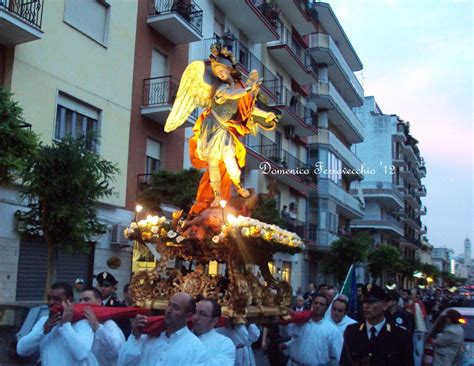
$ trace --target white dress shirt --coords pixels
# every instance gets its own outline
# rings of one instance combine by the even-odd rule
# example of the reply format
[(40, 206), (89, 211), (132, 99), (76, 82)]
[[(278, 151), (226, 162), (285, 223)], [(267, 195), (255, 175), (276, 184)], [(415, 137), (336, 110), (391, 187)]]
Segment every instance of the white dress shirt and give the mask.
[(209, 359), (207, 363), (208, 366), (234, 366), (235, 361), (236, 357), (236, 348), (231, 340), (227, 337), (218, 333), (213, 329), (199, 336), (199, 338), (207, 350)]
[(375, 327), (376, 331), (375, 336), (377, 336), (379, 335), (381, 330), (385, 324), (386, 322), (385, 317), (382, 321), (375, 325), (372, 325), (366, 321), (366, 329), (369, 341), (371, 337), (371, 328), (374, 327)]
[(347, 326), (358, 322), (355, 320), (346, 315), (345, 315), (342, 320), (338, 323), (335, 322), (332, 318), (330, 319), (331, 323), (335, 325), (338, 329), (343, 336), (345, 331), (345, 330), (347, 327)]
[(169, 338), (163, 331), (159, 337), (143, 335), (138, 339), (131, 333), (127, 341), (120, 349), (118, 363), (119, 366), (185, 366), (203, 366), (207, 365), (208, 358), (206, 349), (202, 343), (186, 326), (175, 332)]
[(217, 328), (216, 331), (231, 339), (234, 344), (236, 348), (236, 357), (235, 366), (256, 366), (255, 357), (251, 345), (256, 341), (257, 341), (260, 335), (260, 331), (255, 324), (250, 324), (248, 327), (244, 325), (237, 325), (233, 328)]
[(44, 334), (44, 325), (48, 318), (46, 316), (39, 319), (32, 329), (30, 333), (21, 338), (17, 345), (17, 353), (22, 356), (27, 356), (39, 351), (42, 366), (56, 366), (60, 365), (77, 366), (95, 366), (99, 364), (91, 351), (94, 338), (94, 333), (88, 321), (86, 320), (81, 320), (73, 324), (69, 323), (54, 326), (49, 333)]
[(292, 331), (292, 339), (287, 344), (287, 352), (290, 358), (288, 362), (288, 366), (297, 365), (325, 365), (339, 361), (343, 344), (343, 337), (337, 328), (328, 320), (324, 318), (317, 322), (310, 320), (303, 324), (293, 324)]
[(98, 361), (100, 366), (116, 366), (120, 349), (125, 342), (125, 338), (122, 331), (113, 320), (108, 320), (101, 324), (96, 331), (92, 347), (92, 352)]

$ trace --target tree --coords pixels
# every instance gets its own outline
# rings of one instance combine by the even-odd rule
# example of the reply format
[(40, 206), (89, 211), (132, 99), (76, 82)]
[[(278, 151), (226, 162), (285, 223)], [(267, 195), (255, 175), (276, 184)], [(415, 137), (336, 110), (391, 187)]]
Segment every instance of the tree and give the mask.
[(384, 271), (389, 269), (393, 269), (399, 261), (400, 256), (400, 252), (398, 248), (391, 246), (383, 245), (369, 253), (368, 257), (368, 261), (369, 271), (375, 281), (383, 275)]
[(95, 153), (86, 148), (86, 138), (75, 139), (67, 138), (61, 141), (54, 141), (51, 146), (40, 145), (38, 154), (32, 157), (27, 163), (23, 178), (23, 197), (28, 203), (29, 211), (17, 211), (16, 216), (19, 223), (18, 227), (22, 235), (41, 235), (45, 238), (48, 249), (48, 269), (45, 293), (56, 278), (56, 261), (58, 249), (62, 248), (70, 252), (87, 251), (87, 243), (93, 240), (93, 236), (105, 233), (105, 226), (98, 221), (95, 206), (98, 200), (113, 195), (113, 188), (111, 184), (113, 177), (118, 171), (114, 164), (102, 159)]
[(338, 283), (342, 283), (351, 265), (352, 264), (365, 261), (370, 247), (372, 243), (372, 239), (370, 235), (364, 231), (354, 236), (343, 236), (331, 244), (331, 250), (330, 255), (324, 263), (324, 271), (329, 274), (334, 274)]
[(252, 215), (251, 213), (252, 218), (259, 220), (268, 224), (273, 224), (282, 227), (284, 226), (283, 220), (281, 219), (280, 214), (277, 207), (277, 201), (273, 198), (267, 198), (263, 195), (260, 195), (256, 207), (252, 211)]
[(394, 267), (394, 271), (400, 274), (401, 274), (401, 283), (403, 284), (405, 279), (408, 278), (412, 278), (414, 273), (418, 271), (421, 271), (421, 264), (418, 260), (409, 258), (399, 258), (399, 260), (395, 263)]
[(177, 172), (173, 172), (165, 170), (161, 170), (153, 174), (150, 182), (142, 192), (138, 195), (138, 202), (144, 206), (148, 211), (155, 212), (161, 212), (161, 204), (168, 204), (182, 209), (187, 213), (191, 207), (195, 199), (202, 174), (198, 169), (191, 168)]
[(25, 167), (28, 160), (36, 154), (38, 141), (36, 134), (26, 127), (22, 117), (22, 109), (11, 98), (11, 94), (0, 87), (0, 185), (6, 185), (11, 184), (15, 179), (16, 176), (21, 176), (22, 172)]
[(439, 269), (436, 266), (429, 264), (426, 263), (421, 265), (421, 272), (427, 276), (427, 277), (431, 277), (434, 280), (440, 277), (440, 273)]

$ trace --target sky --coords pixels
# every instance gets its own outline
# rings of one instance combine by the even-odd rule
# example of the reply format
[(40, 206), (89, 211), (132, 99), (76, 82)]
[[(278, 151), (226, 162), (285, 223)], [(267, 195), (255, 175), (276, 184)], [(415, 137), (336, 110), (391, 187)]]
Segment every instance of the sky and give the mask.
[(356, 73), (364, 88), (366, 96), (374, 96), (383, 113), (399, 115), (404, 121), (410, 121), (411, 134), (419, 141), (418, 146), (427, 166), (427, 177), (421, 180), (427, 190), (427, 196), (422, 200), (428, 211), (421, 221), (427, 226), (429, 242), (436, 247), (452, 248), (458, 254), (463, 252), (464, 239), (469, 238), (474, 251), (474, 176), (473, 165), (474, 157), (473, 142), (474, 138), (473, 119), (473, 38), (474, 28), (473, 24), (474, 0), (326, 0), (331, 6), (363, 64), (363, 72)]

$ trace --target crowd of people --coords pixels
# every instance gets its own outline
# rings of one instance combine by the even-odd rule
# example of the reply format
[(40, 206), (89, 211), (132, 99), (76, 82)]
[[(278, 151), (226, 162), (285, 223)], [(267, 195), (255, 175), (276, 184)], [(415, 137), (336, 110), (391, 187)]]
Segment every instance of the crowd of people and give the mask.
[[(257, 365), (251, 345), (261, 345), (270, 365), (302, 366), (307, 365), (398, 365), (456, 365), (461, 358), (464, 335), (460, 323), (461, 315), (453, 309), (440, 316), (444, 308), (458, 305), (462, 299), (455, 293), (440, 289), (404, 290), (384, 289), (374, 284), (357, 285), (357, 302), (351, 302), (347, 296), (339, 294), (332, 286), (310, 284), (307, 292), (298, 291), (288, 317), (284, 319), (276, 317), (265, 324), (234, 324), (233, 320), (222, 318), (221, 307), (214, 299), (196, 298), (185, 292), (175, 293), (169, 300), (162, 327), (149, 331), (154, 316), (136, 313), (132, 319), (99, 318), (93, 307), (123, 307), (132, 305), (127, 284), (124, 288), (124, 302), (116, 298), (117, 282), (111, 273), (103, 272), (96, 276), (97, 288), (84, 286), (83, 281), (76, 281), (73, 289), (68, 283), (55, 283), (48, 293), (49, 314), (38, 321), (29, 334), (20, 339), (17, 345), (18, 354), (24, 356), (38, 353), (43, 366), (56, 365), (174, 365), (187, 365), (252, 366)], [(83, 315), (79, 318), (74, 315), (74, 302), (84, 305)], [(429, 323), (440, 317), (428, 334)]]

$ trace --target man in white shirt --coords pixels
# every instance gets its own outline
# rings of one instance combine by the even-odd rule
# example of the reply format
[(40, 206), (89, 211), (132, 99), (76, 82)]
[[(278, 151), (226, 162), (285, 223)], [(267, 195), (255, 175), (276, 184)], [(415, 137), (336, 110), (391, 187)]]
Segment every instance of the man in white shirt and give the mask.
[(353, 324), (357, 322), (348, 316), (347, 313), (349, 302), (346, 296), (342, 295), (337, 298), (334, 301), (331, 308), (331, 316), (330, 320), (338, 329), (343, 336), (345, 330), (348, 325)]
[(338, 330), (329, 320), (323, 317), (328, 307), (327, 299), (321, 295), (317, 295), (313, 300), (311, 309), (313, 314), (312, 319), (303, 324), (293, 324), (291, 331), (292, 338), (289, 342), (280, 344), (282, 349), (286, 349), (289, 357), (288, 366), (298, 366), (303, 365), (307, 366), (314, 365), (327, 365), (335, 362), (339, 360), (342, 348), (343, 338), (341, 334)]
[(208, 359), (207, 352), (203, 344), (187, 327), (187, 322), (192, 316), (196, 308), (191, 295), (183, 292), (179, 292), (171, 297), (165, 313), (165, 329), (159, 337), (155, 337), (142, 334), (142, 330), (147, 323), (147, 317), (142, 315), (137, 315), (132, 324), (132, 332), (127, 341), (121, 349), (119, 355), (118, 365), (123, 366), (176, 366), (180, 365), (193, 366), (201, 366), (207, 365)]
[(42, 366), (56, 366), (60, 365), (77, 366), (89, 366), (98, 365), (97, 361), (91, 351), (94, 338), (94, 333), (88, 321), (83, 319), (71, 325), (73, 313), (73, 292), (70, 284), (58, 282), (52, 285), (47, 297), (50, 314), (39, 319), (29, 334), (21, 338), (17, 345), (17, 353), (22, 356), (28, 356), (39, 351)]
[(202, 342), (207, 350), (209, 358), (207, 365), (210, 366), (234, 366), (236, 355), (236, 349), (231, 339), (215, 331), (214, 328), (221, 316), (221, 307), (217, 302), (211, 299), (203, 299), (196, 304), (196, 310), (193, 319), (193, 332)]
[[(125, 342), (124, 334), (113, 320), (108, 320), (101, 324), (92, 310), (88, 307), (84, 312), (86, 318), (89, 322), (94, 332), (94, 341), (91, 350), (101, 366), (113, 366), (117, 365), (118, 356), (120, 348)], [(101, 293), (95, 287), (87, 287), (82, 290), (79, 299), (80, 304), (102, 305)]]

